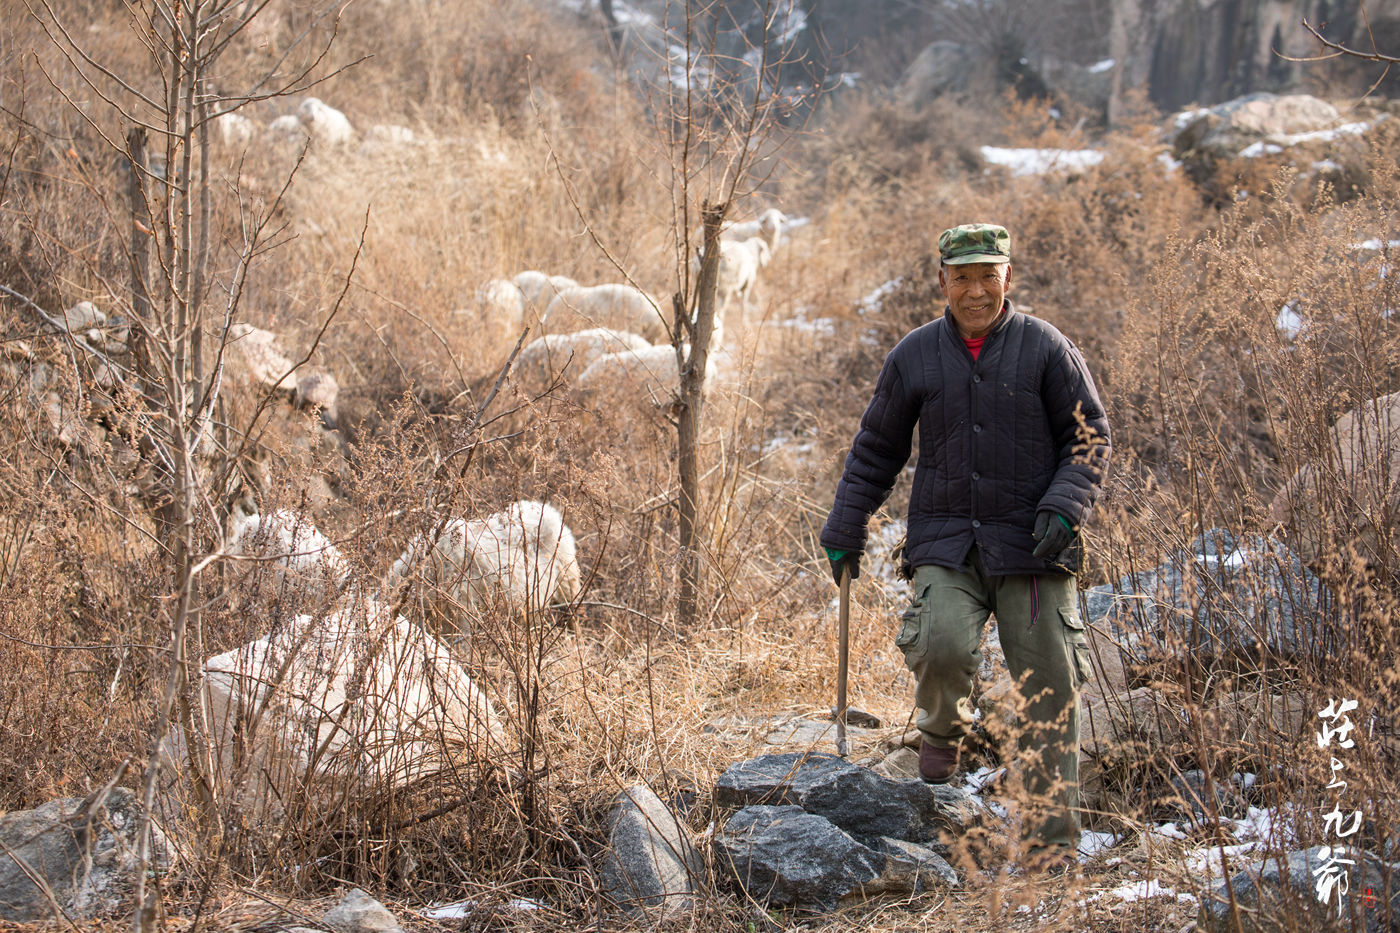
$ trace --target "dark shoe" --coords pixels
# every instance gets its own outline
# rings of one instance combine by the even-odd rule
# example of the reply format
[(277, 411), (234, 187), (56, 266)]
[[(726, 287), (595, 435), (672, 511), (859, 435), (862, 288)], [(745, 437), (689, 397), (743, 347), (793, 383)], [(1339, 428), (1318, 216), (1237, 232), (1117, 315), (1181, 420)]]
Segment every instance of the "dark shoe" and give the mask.
[(930, 784), (946, 784), (956, 770), (959, 754), (959, 746), (946, 747), (933, 745), (926, 741), (921, 741), (919, 753), (919, 769), (922, 780)]

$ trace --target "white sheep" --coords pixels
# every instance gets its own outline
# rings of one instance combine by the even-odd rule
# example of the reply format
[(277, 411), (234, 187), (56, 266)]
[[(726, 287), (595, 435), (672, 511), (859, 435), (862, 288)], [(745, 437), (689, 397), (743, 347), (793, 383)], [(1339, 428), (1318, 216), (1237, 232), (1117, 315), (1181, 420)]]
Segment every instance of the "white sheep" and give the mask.
[(220, 143), (227, 148), (239, 150), (245, 149), (253, 139), (255, 133), (256, 125), (252, 120), (241, 114), (234, 112), (226, 112), (213, 119), (217, 137)]
[(319, 98), (307, 97), (300, 105), (298, 114), (305, 131), (314, 141), (325, 146), (337, 146), (347, 144), (353, 141), (354, 135), (353, 127), (344, 113), (323, 103)]
[(757, 219), (732, 224), (722, 229), (721, 238), (735, 240), (743, 240), (763, 234), (770, 229), (781, 233), (782, 229), (791, 223), (791, 219), (775, 208), (766, 209)]
[(716, 280), (717, 318), (727, 311), (730, 301), (736, 296), (740, 299), (741, 319), (747, 315), (749, 296), (757, 280), (759, 271), (768, 265), (772, 255), (772, 249), (768, 241), (757, 236), (741, 241), (719, 240), (720, 256)]
[(510, 279), (491, 279), (478, 289), (476, 295), (476, 315), (485, 332), (495, 336), (497, 342), (516, 339), (525, 319), (525, 301), (521, 291)]
[(657, 300), (639, 289), (626, 284), (603, 284), (563, 289), (547, 306), (542, 323), (549, 333), (565, 333), (593, 327), (602, 327), (636, 333), (651, 342), (660, 342), (668, 338), (666, 314)]
[(269, 145), (275, 149), (285, 151), (294, 147), (299, 149), (307, 143), (307, 132), (301, 121), (296, 114), (286, 114), (277, 117), (267, 124), (264, 135)]
[[(675, 347), (663, 344), (640, 349), (608, 354), (597, 358), (573, 383), (578, 392), (586, 396), (613, 393), (622, 400), (646, 401), (658, 407), (668, 407), (678, 396), (680, 379)], [(715, 358), (709, 358), (703, 383), (707, 393), (714, 385), (717, 369)], [(688, 346), (682, 349), (689, 355)]]
[(442, 597), (436, 601), (447, 628), (467, 632), (466, 619), (495, 604), (513, 612), (533, 612), (572, 601), (580, 592), (582, 579), (574, 536), (554, 506), (531, 500), (522, 500), (484, 519), (449, 518), (433, 544), (430, 532), (416, 535), (390, 570), (390, 582), (406, 579), (418, 572)]
[(321, 602), (338, 592), (350, 577), (350, 565), (338, 548), (306, 518), (289, 509), (281, 509), (265, 515), (257, 513), (245, 500), (235, 504), (230, 513), (227, 552), (230, 556), (254, 559), (267, 564), (269, 571), (265, 574), (254, 573), (253, 577), (264, 582), (264, 593), (279, 597), (290, 594), (300, 601)]
[(512, 280), (522, 293), (525, 303), (526, 316), (525, 323), (537, 326), (549, 304), (558, 293), (568, 288), (578, 287), (579, 283), (573, 279), (565, 276), (551, 275), (535, 270), (527, 270), (517, 274)]
[(602, 328), (593, 328), (566, 334), (547, 334), (536, 339), (525, 346), (516, 361), (515, 370), (519, 380), (532, 386), (543, 384), (568, 368), (571, 375), (581, 374), (597, 359), (609, 353), (650, 348), (651, 344), (643, 338), (633, 333)]

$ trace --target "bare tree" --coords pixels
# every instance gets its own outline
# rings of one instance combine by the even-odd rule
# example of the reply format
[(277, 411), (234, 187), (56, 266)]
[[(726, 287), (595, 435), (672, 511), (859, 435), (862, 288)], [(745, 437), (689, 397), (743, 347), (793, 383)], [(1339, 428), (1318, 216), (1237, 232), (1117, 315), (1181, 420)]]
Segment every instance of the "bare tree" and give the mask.
[[(299, 93), (325, 77), (318, 73), (336, 32), (333, 13), (328, 36), (286, 75), (291, 50), (305, 45), (310, 31), (295, 39), (279, 59), (237, 93), (217, 91), (220, 59), (267, 5), (268, 0), (161, 0), (129, 7), (131, 36), (139, 46), (144, 67), (120, 64), (49, 0), (35, 0), (29, 11), (78, 82), (67, 88), (57, 76), (48, 77), (87, 132), (129, 168), (125, 205), (98, 182), (88, 185), (112, 235), (117, 237), (130, 290), (110, 289), (131, 329), (128, 362), (76, 336), (72, 343), (81, 353), (101, 358), (119, 382), (118, 392), (132, 401), (134, 432), (158, 479), (149, 496), (162, 529), (159, 538), (169, 575), (166, 598), (156, 600), (168, 631), (166, 676), (149, 731), (142, 788), (145, 817), (138, 838), (138, 856), (145, 865), (151, 856), (151, 821), (164, 744), (177, 721), (189, 738), (185, 763), (199, 802), (205, 839), (218, 846), (217, 793), (210, 753), (192, 738), (202, 734), (199, 704), (191, 699), (191, 658), (202, 643), (203, 574), (222, 556), (219, 544), (223, 500), (252, 434), (252, 424), (231, 430), (217, 421), (229, 344), (253, 259), (275, 239), (274, 215), (280, 195), (259, 211), (239, 197), (238, 238), (228, 245), (217, 240), (211, 136), (217, 120), (254, 101)], [(156, 901), (143, 871), (137, 873), (135, 929), (139, 932), (154, 923)], [(86, 260), (99, 278), (115, 282), (100, 255)], [(37, 315), (56, 321), (35, 302), (7, 288)], [(272, 394), (269, 388), (253, 419), (255, 424)], [(216, 259), (222, 278), (210, 275)]]

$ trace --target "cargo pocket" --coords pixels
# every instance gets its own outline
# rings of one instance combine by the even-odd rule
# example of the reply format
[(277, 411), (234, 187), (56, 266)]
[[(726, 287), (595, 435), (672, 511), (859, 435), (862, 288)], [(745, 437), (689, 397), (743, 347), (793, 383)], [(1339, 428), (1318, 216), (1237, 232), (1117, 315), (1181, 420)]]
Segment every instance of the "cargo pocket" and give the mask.
[(1076, 687), (1082, 687), (1091, 681), (1093, 677), (1084, 623), (1080, 618), (1076, 609), (1059, 608), (1059, 612), (1063, 625), (1067, 656), (1070, 661), (1076, 681)]
[(927, 629), (924, 621), (927, 611), (927, 602), (932, 583), (921, 588), (911, 603), (901, 614), (901, 626), (895, 640), (895, 645), (904, 653), (907, 663), (910, 662), (922, 652), (922, 644), (921, 633)]

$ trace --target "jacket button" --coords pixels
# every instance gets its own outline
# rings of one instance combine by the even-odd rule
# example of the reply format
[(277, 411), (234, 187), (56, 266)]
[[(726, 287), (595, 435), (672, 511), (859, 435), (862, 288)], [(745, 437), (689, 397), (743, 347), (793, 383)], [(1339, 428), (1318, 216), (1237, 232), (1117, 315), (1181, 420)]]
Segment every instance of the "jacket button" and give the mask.
[(981, 525), (980, 520), (973, 520), (971, 524), (974, 529), (979, 528)]
[(979, 424), (974, 424), (972, 428), (974, 433), (980, 433), (982, 430), (982, 426)]
[(974, 470), (971, 474), (971, 478), (974, 482), (980, 480), (980, 472)]
[(979, 383), (982, 381), (982, 377), (978, 374), (974, 374), (973, 379), (973, 383)]

